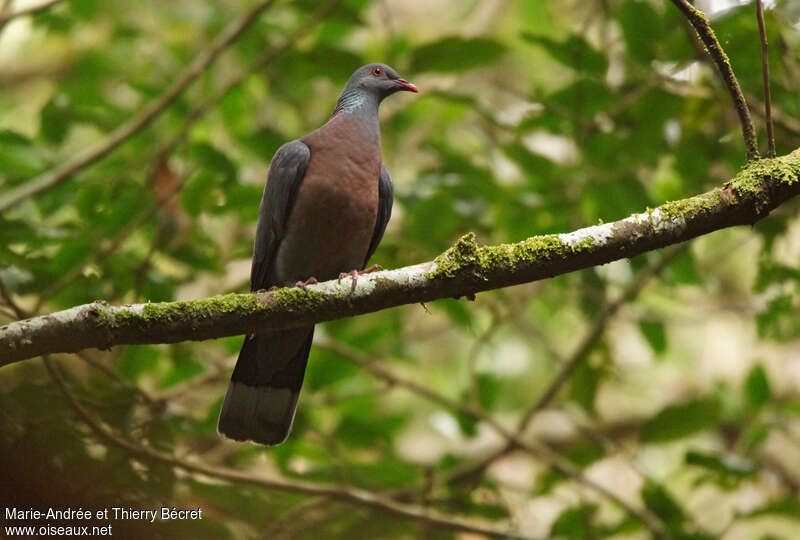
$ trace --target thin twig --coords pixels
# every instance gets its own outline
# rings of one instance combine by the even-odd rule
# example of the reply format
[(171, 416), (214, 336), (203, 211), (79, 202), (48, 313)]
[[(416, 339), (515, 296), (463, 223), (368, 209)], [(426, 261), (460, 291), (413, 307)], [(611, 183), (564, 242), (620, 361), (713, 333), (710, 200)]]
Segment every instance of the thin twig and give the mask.
[(13, 6), (14, 0), (4, 0), (2, 6), (0, 6), (0, 33), (6, 25), (10, 19), (6, 18), (13, 10)]
[(38, 176), (10, 192), (0, 200), (0, 215), (25, 200), (62, 183), (70, 178), (79, 171), (102, 158), (148, 125), (158, 116), (196, 79), (255, 21), (261, 13), (273, 4), (276, 0), (261, 0), (245, 15), (227, 26), (206, 50), (202, 51), (166, 91), (150, 102), (134, 117), (117, 127), (102, 140), (53, 169)]
[[(777, 108), (773, 106), (771, 112), (773, 122), (788, 132), (796, 136), (800, 136), (800, 120), (788, 115)], [(761, 102), (754, 96), (748, 95), (747, 98), (749, 103), (753, 105), (754, 112), (762, 117), (766, 118), (766, 108), (765, 104)]]
[(11, 294), (7, 289), (4, 281), (0, 275), (0, 298), (2, 298), (5, 304), (11, 309), (18, 319), (24, 319), (29, 317), (32, 315), (18, 305), (11, 295)]
[(748, 106), (746, 102), (729, 60), (710, 25), (705, 13), (692, 6), (687, 0), (672, 0), (673, 4), (680, 10), (692, 25), (703, 42), (708, 53), (712, 58), (731, 97), (739, 118), (740, 122), (748, 159), (755, 159), (759, 157), (754, 129)]
[(141, 402), (145, 404), (150, 408), (154, 410), (164, 410), (166, 403), (162, 401), (161, 397), (155, 398), (146, 391), (126, 378), (115, 369), (104, 362), (98, 360), (93, 357), (86, 351), (82, 351), (75, 354), (84, 362), (102, 373), (107, 377), (115, 381), (136, 394)]
[(561, 473), (606, 498), (621, 507), (629, 514), (638, 520), (657, 538), (667, 538), (664, 526), (659, 518), (647, 510), (633, 507), (612, 491), (588, 478), (576, 466), (543, 443), (534, 444), (522, 439), (519, 434), (513, 433), (493, 418), (475, 407), (452, 399), (424, 385), (396, 374), (378, 365), (359, 351), (339, 343), (325, 340), (315, 342), (315, 346), (336, 352), (378, 377), (394, 385), (405, 388), (430, 401), (441, 405), (450, 410), (472, 418), (486, 424), (507, 441), (510, 446), (521, 449), (542, 460)]
[(191, 127), (220, 101), (232, 91), (243, 83), (249, 76), (265, 67), (279, 55), (290, 47), (297, 41), (307, 35), (309, 31), (328, 15), (343, 0), (329, 0), (309, 16), (305, 23), (296, 29), (280, 44), (269, 49), (265, 52), (243, 71), (228, 81), (209, 98), (189, 112), (178, 134), (158, 151), (158, 158), (163, 159), (171, 154), (185, 139), (189, 133)]
[(486, 329), (474, 341), (467, 358), (467, 363), (469, 375), (469, 391), (471, 403), (475, 408), (480, 408), (480, 397), (477, 364), (479, 354), (483, 346), (488, 343), (502, 326), (500, 316), (496, 309), (493, 309), (490, 323)]
[(527, 535), (445, 515), (413, 505), (400, 503), (372, 492), (347, 486), (331, 486), (298, 480), (293, 480), (277, 477), (269, 478), (231, 469), (202, 464), (176, 458), (118, 436), (104, 426), (81, 405), (69, 389), (55, 361), (47, 355), (43, 355), (44, 363), (53, 380), (70, 406), (97, 437), (114, 446), (119, 448), (144, 461), (158, 463), (176, 467), (185, 471), (244, 485), (250, 485), (279, 491), (331, 498), (337, 501), (361, 507), (368, 507), (388, 512), (392, 514), (449, 529), (483, 534), (496, 537), (529, 540), (533, 538)]
[(770, 83), (768, 59), (768, 44), (762, 4), (762, 0), (756, 0), (756, 12), (761, 43), (762, 71), (766, 120), (768, 143), (768, 157), (772, 158), (775, 157), (775, 142), (772, 119)]
[[(519, 437), (526, 431), (535, 415), (547, 407), (575, 370), (584, 360), (591, 351), (596, 343), (602, 336), (607, 325), (622, 306), (630, 302), (637, 296), (649, 279), (657, 275), (684, 249), (684, 245), (675, 248), (664, 254), (659, 262), (643, 271), (637, 280), (630, 285), (620, 296), (617, 300), (609, 304), (584, 337), (539, 398), (528, 410), (519, 422), (516, 433)], [(447, 482), (458, 482), (468, 478), (473, 478), (485, 470), (498, 459), (510, 453), (515, 449), (515, 445), (510, 441), (504, 447), (476, 462), (456, 470), (448, 477)]]
[(31, 15), (48, 8), (64, 0), (45, 0), (41, 3), (21, 8), (12, 12), (10, 8), (13, 0), (8, 0), (6, 4), (9, 9), (4, 9), (0, 14), (0, 28), (1, 28), (13, 19), (22, 16)]
[(76, 267), (70, 272), (63, 276), (41, 293), (34, 310), (38, 312), (46, 301), (50, 299), (74, 281), (82, 276), (86, 268), (103, 260), (113, 253), (135, 232), (154, 215), (165, 206), (182, 190), (187, 178), (195, 171), (191, 170), (186, 173), (182, 179), (178, 181), (172, 189), (157, 200), (151, 207), (136, 218), (124, 228), (102, 248), (94, 253), (89, 260)]
[(286, 525), (298, 521), (305, 521), (308, 514), (317, 508), (329, 505), (329, 500), (325, 497), (317, 497), (308, 499), (299, 503), (281, 515), (276, 517), (274, 521), (261, 537), (266, 540), (273, 540), (284, 529)]
[(559, 371), (540, 397), (521, 419), (518, 429), (521, 433), (526, 430), (535, 414), (547, 407), (563, 385), (588, 355), (596, 343), (602, 336), (610, 320), (614, 317), (621, 307), (629, 303), (637, 296), (652, 277), (659, 275), (668, 264), (685, 249), (686, 243), (667, 250), (657, 263), (645, 269), (633, 283), (614, 301), (608, 305), (570, 357), (561, 367)]

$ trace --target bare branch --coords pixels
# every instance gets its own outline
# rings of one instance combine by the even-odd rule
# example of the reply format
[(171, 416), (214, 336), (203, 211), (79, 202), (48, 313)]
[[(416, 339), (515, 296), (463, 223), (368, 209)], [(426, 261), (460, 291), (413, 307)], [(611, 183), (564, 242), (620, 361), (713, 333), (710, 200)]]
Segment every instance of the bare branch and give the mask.
[(191, 176), (194, 171), (189, 171), (165, 194), (157, 199), (152, 206), (134, 219), (113, 238), (91, 256), (85, 263), (81, 264), (57, 280), (39, 295), (34, 311), (39, 312), (42, 306), (50, 299), (83, 275), (86, 268), (100, 262), (116, 251), (126, 240), (152, 217), (166, 206), (180, 192), (184, 185), (187, 177)]
[(0, 328), (0, 366), (46, 353), (71, 352), (93, 347), (104, 348), (124, 344), (171, 343), (189, 340), (202, 340), (259, 331), (291, 328), (376, 311), (390, 307), (474, 294), (480, 292), (543, 279), (658, 249), (727, 227), (756, 223), (776, 207), (800, 192), (800, 153), (799, 149), (786, 156), (752, 162), (723, 187), (611, 223), (593, 226), (568, 233), (537, 236), (518, 243), (478, 247), (473, 234), (466, 235), (434, 261), (394, 270), (378, 272), (361, 277), (353, 290), (350, 281), (331, 281), (301, 289), (284, 289), (169, 303), (137, 304), (115, 307), (99, 301), (52, 314), (14, 322)]
[(748, 159), (755, 159), (759, 157), (754, 129), (748, 106), (745, 100), (729, 60), (709, 23), (705, 14), (693, 6), (686, 0), (672, 0), (673, 4), (682, 12), (695, 29), (705, 46), (706, 50), (713, 60), (732, 99), (740, 121)]
[[(37, 4), (32, 5), (13, 11), (5, 9), (0, 13), (0, 28), (1, 28), (13, 19), (22, 16), (31, 15), (48, 8), (64, 0), (45, 0)], [(12, 2), (8, 0), (6, 5), (10, 7)]]
[(664, 526), (658, 517), (652, 514), (648, 510), (635, 508), (622, 499), (614, 492), (586, 477), (580, 469), (542, 442), (534, 444), (522, 439), (519, 433), (515, 434), (506, 428), (496, 420), (473, 405), (468, 405), (447, 397), (424, 385), (396, 374), (376, 364), (360, 353), (344, 345), (327, 341), (323, 346), (344, 356), (379, 378), (391, 384), (403, 387), (424, 398), (448, 409), (484, 423), (506, 440), (511, 447), (521, 449), (546, 463), (562, 474), (615, 503), (641, 522), (655, 537), (666, 538)]
[(22, 319), (32, 316), (17, 304), (7, 289), (4, 281), (0, 275), (0, 297), (18, 319)]
[(608, 323), (621, 307), (633, 300), (652, 277), (658, 275), (683, 249), (685, 245), (672, 249), (663, 255), (657, 264), (649, 267), (626, 289), (620, 297), (606, 307), (604, 311), (575, 350), (561, 367), (559, 371), (540, 397), (521, 419), (518, 429), (519, 432), (524, 432), (535, 415), (549, 405), (560, 389), (576, 369), (585, 359), (595, 344), (601, 337)]
[(0, 199), (0, 215), (23, 201), (55, 186), (67, 180), (79, 171), (102, 158), (148, 125), (158, 116), (200, 75), (256, 20), (260, 14), (275, 2), (275, 0), (261, 0), (246, 14), (238, 20), (228, 25), (206, 50), (202, 51), (165, 92), (150, 102), (134, 117), (117, 127), (102, 140), (55, 168), (33, 179), (13, 190)]
[(218, 90), (209, 98), (189, 112), (179, 133), (157, 152), (161, 160), (171, 154), (183, 141), (189, 133), (191, 127), (220, 101), (234, 89), (243, 83), (249, 76), (265, 67), (280, 54), (289, 48), (297, 41), (308, 34), (310, 30), (329, 14), (342, 0), (329, 0), (308, 17), (305, 23), (292, 32), (284, 42), (267, 50), (246, 69), (231, 79)]
[(765, 111), (768, 143), (768, 157), (775, 157), (775, 141), (773, 129), (771, 106), (771, 99), (768, 58), (768, 44), (764, 18), (762, 0), (756, 0), (756, 12), (761, 43), (762, 69), (762, 73), (764, 92)]
[[(796, 136), (800, 136), (800, 120), (788, 115), (777, 108), (773, 106), (771, 112), (773, 122), (788, 132)], [(760, 102), (755, 96), (747, 95), (748, 102), (752, 104), (755, 112), (760, 116), (766, 118), (766, 109), (765, 104)]]
[[(674, 257), (682, 251), (683, 246), (679, 246), (662, 256), (660, 261), (643, 272), (639, 276), (622, 294), (617, 300), (607, 306), (578, 345), (572, 354), (562, 363), (561, 368), (542, 394), (528, 409), (519, 422), (516, 433), (519, 437), (524, 434), (534, 417), (546, 407), (552, 400), (577, 367), (583, 362), (596, 343), (602, 336), (606, 326), (620, 308), (635, 298), (651, 277), (659, 274)], [(511, 440), (505, 446), (475, 462), (453, 471), (444, 482), (458, 482), (465, 479), (474, 478), (497, 460), (510, 453), (517, 448)]]
[(533, 540), (532, 537), (510, 530), (506, 530), (446, 515), (414, 505), (400, 503), (372, 492), (346, 486), (334, 486), (277, 477), (269, 478), (231, 469), (216, 467), (176, 458), (130, 441), (115, 434), (104, 426), (81, 405), (69, 389), (56, 363), (45, 354), (44, 361), (51, 376), (70, 406), (97, 437), (110, 444), (119, 448), (144, 461), (159, 463), (178, 468), (188, 472), (235, 483), (255, 486), (273, 490), (330, 498), (343, 503), (385, 511), (398, 516), (449, 529), (484, 534), (494, 537), (527, 540)]

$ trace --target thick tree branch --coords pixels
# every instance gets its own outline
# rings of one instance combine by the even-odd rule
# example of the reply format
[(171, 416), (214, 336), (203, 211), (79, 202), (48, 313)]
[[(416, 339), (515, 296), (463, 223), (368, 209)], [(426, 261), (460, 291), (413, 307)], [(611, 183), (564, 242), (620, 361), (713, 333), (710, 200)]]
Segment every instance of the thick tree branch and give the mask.
[(139, 304), (114, 307), (100, 301), (51, 314), (15, 322), (0, 328), (0, 366), (50, 352), (73, 352), (91, 347), (104, 348), (122, 344), (171, 343), (189, 340), (202, 340), (272, 329), (284, 329), (376, 311), (390, 307), (451, 297), (468, 296), (480, 292), (543, 279), (629, 257), (677, 243), (723, 228), (755, 223), (780, 204), (800, 193), (800, 153), (799, 149), (786, 156), (752, 162), (724, 186), (694, 197), (666, 204), (641, 214), (635, 214), (616, 222), (589, 227), (569, 233), (537, 236), (518, 243), (478, 247), (473, 234), (465, 236), (434, 261), (360, 277), (356, 287), (351, 289), (351, 280), (327, 282), (301, 289), (287, 289), (249, 294), (235, 294), (198, 300), (166, 303)]
[(199, 76), (257, 19), (259, 15), (276, 0), (261, 0), (245, 15), (225, 28), (207, 49), (203, 50), (175, 81), (160, 95), (150, 102), (134, 117), (120, 125), (100, 141), (53, 169), (34, 178), (0, 198), (0, 215), (19, 203), (67, 180), (83, 168), (102, 158), (148, 125), (157, 117)]
[(673, 4), (680, 10), (695, 29), (713, 60), (732, 99), (740, 121), (748, 159), (755, 159), (759, 156), (754, 128), (747, 103), (732, 68), (730, 61), (718, 40), (705, 14), (693, 6), (686, 0), (672, 0)]

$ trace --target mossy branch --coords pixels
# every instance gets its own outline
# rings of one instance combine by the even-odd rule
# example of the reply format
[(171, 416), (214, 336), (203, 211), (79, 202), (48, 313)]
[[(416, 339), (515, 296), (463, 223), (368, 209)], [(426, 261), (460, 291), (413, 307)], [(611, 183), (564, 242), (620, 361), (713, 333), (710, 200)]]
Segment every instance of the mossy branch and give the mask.
[(738, 175), (723, 186), (697, 196), (665, 204), (615, 222), (583, 228), (569, 233), (538, 236), (513, 244), (479, 247), (473, 233), (465, 235), (432, 262), (360, 276), (354, 289), (350, 278), (309, 286), (306, 290), (287, 289), (249, 294), (235, 294), (190, 301), (113, 306), (101, 301), (12, 323), (0, 329), (0, 366), (47, 353), (73, 352), (92, 347), (105, 348), (125, 344), (151, 344), (210, 339), (267, 330), (279, 330), (371, 312), (396, 306), (452, 297), (471, 296), (479, 292), (539, 280), (641, 254), (731, 226), (753, 224), (782, 203), (800, 193), (800, 148), (787, 156), (750, 162)]

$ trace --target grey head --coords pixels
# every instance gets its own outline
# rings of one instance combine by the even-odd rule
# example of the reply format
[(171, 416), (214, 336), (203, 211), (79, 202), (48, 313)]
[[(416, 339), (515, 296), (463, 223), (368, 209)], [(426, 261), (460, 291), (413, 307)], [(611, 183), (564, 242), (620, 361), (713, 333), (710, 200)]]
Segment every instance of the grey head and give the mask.
[(400, 77), (394, 69), (384, 63), (372, 63), (360, 67), (350, 77), (338, 100), (332, 116), (341, 111), (349, 112), (363, 107), (377, 111), (377, 107), (384, 98), (399, 91), (405, 91), (418, 92), (418, 88), (413, 84)]

